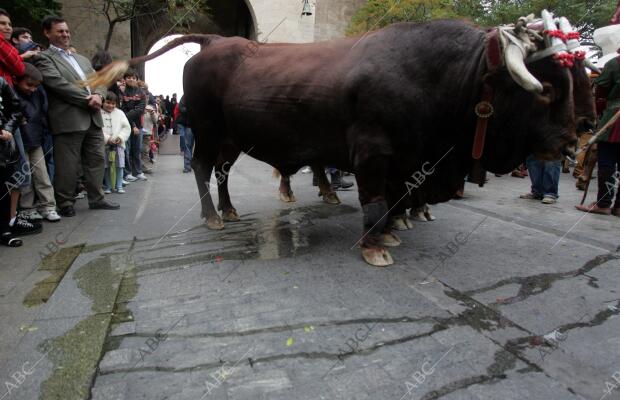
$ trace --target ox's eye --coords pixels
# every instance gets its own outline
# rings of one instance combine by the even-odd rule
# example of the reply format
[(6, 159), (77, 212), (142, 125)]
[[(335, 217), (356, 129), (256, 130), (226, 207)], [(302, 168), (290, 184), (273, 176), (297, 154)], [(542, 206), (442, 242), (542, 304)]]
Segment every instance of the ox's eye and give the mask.
[(542, 83), (543, 89), (542, 93), (538, 94), (537, 95), (537, 100), (544, 104), (544, 105), (548, 105), (552, 103), (556, 100), (557, 96), (556, 90), (554, 88), (550, 83), (546, 82)]

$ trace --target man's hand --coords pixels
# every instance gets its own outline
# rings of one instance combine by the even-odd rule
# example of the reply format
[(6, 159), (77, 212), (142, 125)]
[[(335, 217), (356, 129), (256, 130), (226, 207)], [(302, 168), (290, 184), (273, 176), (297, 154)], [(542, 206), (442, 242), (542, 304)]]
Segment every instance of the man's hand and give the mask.
[(41, 52), (37, 50), (29, 50), (20, 55), (23, 61), (31, 58), (39, 54)]
[(1, 140), (8, 141), (12, 139), (13, 137), (13, 135), (11, 133), (11, 132), (5, 130), (1, 130), (0, 138)]
[(139, 135), (140, 132), (139, 128), (135, 127), (134, 126), (132, 131), (134, 135)]
[(114, 144), (120, 144), (121, 142), (121, 138), (115, 138), (114, 140)]
[(87, 95), (88, 105), (88, 106), (96, 110), (100, 110), (102, 105), (102, 96), (98, 94), (92, 94), (88, 96)]

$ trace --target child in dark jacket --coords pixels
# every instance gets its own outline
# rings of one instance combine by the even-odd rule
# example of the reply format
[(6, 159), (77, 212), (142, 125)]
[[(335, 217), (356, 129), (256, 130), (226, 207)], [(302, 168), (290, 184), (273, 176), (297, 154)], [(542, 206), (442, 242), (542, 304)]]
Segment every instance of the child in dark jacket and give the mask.
[(126, 86), (121, 99), (121, 108), (129, 121), (132, 129), (132, 132), (126, 148), (128, 157), (126, 159), (127, 163), (126, 168), (127, 175), (125, 177), (126, 181), (147, 180), (146, 176), (143, 173), (141, 166), (142, 126), (142, 117), (145, 111), (146, 103), (146, 95), (138, 85), (138, 76), (136, 70), (130, 69), (124, 75)]
[[(46, 93), (41, 85), (42, 75), (34, 65), (27, 63), (24, 76), (18, 78), (15, 87), (20, 100), (23, 117), (20, 129), (25, 150), (30, 163), (31, 184), (22, 193), (20, 200), (20, 217), (33, 221), (45, 219), (51, 222), (58, 222), (61, 218), (57, 213), (54, 192), (46, 166), (45, 156), (42, 145), (47, 127), (47, 112), (48, 106)], [(35, 191), (38, 199), (35, 205)]]

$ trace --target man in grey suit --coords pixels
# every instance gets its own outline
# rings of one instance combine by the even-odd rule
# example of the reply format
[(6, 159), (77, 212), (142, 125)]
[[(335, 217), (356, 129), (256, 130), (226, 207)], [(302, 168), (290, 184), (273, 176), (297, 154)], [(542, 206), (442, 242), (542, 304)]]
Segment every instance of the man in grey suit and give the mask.
[(43, 76), (43, 83), (49, 96), (49, 120), (53, 136), (54, 158), (56, 165), (54, 181), (56, 199), (61, 215), (68, 217), (74, 216), (74, 196), (81, 164), (88, 194), (89, 208), (94, 209), (118, 209), (120, 205), (105, 201), (102, 188), (104, 169), (104, 140), (102, 130), (103, 123), (100, 111), (106, 92), (106, 88), (92, 88), (79, 86), (79, 82), (86, 79), (88, 75), (94, 72), (88, 59), (69, 50), (71, 35), (67, 24), (61, 17), (49, 16), (43, 20), (43, 30), (50, 43), (49, 49), (41, 53), (34, 61)]

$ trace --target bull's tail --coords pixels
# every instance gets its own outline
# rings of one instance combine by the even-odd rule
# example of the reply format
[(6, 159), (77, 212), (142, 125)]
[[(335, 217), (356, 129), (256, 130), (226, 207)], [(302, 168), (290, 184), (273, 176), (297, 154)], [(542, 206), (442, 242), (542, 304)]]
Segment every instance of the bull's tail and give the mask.
[(96, 73), (91, 75), (84, 81), (80, 83), (84, 86), (89, 86), (93, 88), (98, 87), (108, 87), (127, 71), (130, 67), (141, 64), (156, 58), (174, 48), (189, 42), (201, 44), (201, 49), (209, 45), (214, 39), (219, 37), (218, 35), (206, 34), (189, 34), (177, 38), (168, 43), (160, 49), (151, 54), (132, 58), (127, 61), (116, 61), (106, 66)]

